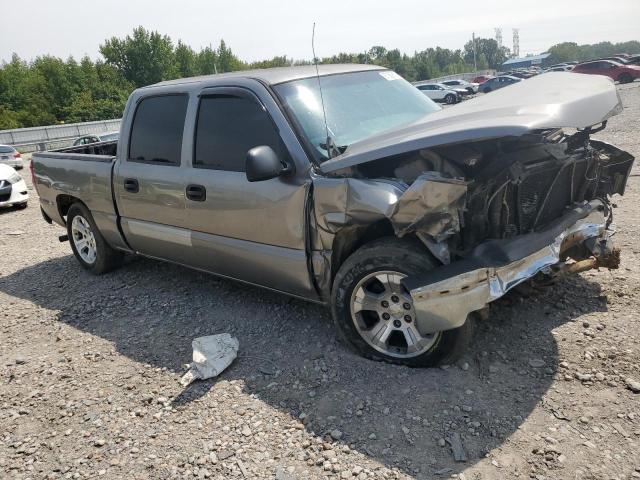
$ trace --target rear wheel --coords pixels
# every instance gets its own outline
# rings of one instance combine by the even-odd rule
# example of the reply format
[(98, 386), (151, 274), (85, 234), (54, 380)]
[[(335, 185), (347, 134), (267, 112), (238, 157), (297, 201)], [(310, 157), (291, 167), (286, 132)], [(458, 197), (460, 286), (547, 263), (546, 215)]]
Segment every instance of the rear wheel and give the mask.
[(385, 238), (367, 244), (359, 249), (346, 260), (337, 273), (332, 290), (332, 311), (335, 324), (343, 340), (357, 352), (367, 358), (412, 366), (429, 366), (453, 362), (465, 349), (472, 335), (473, 325), (471, 317), (461, 328), (435, 333), (422, 333), (416, 320), (416, 314), (411, 296), (401, 283), (402, 278), (433, 269), (436, 264), (419, 242), (394, 238)]
[(445, 102), (450, 105), (456, 103), (456, 96), (452, 94), (447, 94), (445, 97)]
[(633, 82), (633, 77), (628, 73), (623, 73), (618, 77), (617, 81), (624, 84)]
[(115, 250), (108, 245), (99, 231), (88, 209), (82, 203), (75, 203), (69, 209), (66, 220), (68, 236), (74, 254), (82, 267), (97, 275), (107, 272), (116, 268), (121, 265), (123, 258), (123, 253)]

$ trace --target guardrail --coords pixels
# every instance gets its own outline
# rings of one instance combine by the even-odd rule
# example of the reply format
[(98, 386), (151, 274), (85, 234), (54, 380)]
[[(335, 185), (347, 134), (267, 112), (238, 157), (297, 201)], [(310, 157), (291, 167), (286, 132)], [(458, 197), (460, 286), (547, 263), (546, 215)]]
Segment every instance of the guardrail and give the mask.
[(80, 136), (91, 134), (97, 134), (116, 131), (119, 131), (120, 127), (121, 119), (108, 120), (79, 123), (26, 128), (9, 130), (0, 130), (0, 144), (8, 144), (14, 146), (21, 152), (25, 153), (63, 147), (71, 144), (74, 139)]

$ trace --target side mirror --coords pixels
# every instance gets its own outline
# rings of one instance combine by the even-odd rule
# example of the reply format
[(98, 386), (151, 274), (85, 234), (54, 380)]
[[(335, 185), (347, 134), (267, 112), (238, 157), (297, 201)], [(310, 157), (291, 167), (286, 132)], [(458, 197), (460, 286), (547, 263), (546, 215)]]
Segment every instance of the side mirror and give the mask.
[(289, 170), (278, 157), (272, 148), (268, 146), (258, 146), (251, 149), (247, 152), (246, 163), (246, 177), (249, 182), (253, 182), (267, 180), (277, 177), (284, 173), (288, 173)]

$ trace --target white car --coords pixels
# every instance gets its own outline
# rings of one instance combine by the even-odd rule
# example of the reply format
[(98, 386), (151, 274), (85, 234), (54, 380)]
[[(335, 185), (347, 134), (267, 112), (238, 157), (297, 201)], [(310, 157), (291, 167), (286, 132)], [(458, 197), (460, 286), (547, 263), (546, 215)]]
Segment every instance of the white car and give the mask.
[(27, 187), (22, 177), (17, 173), (15, 169), (8, 165), (0, 164), (0, 207), (9, 207), (13, 206), (21, 208), (27, 207), (28, 195)]
[(23, 169), (23, 160), (20, 153), (13, 147), (9, 145), (4, 145), (0, 144), (0, 164), (8, 165), (17, 169)]
[(429, 84), (421, 84), (415, 85), (421, 92), (434, 101), (450, 104), (458, 103), (461, 99), (461, 94), (458, 92), (444, 85), (435, 83)]
[(477, 83), (468, 82), (464, 80), (460, 79), (450, 80), (442, 82), (442, 84), (451, 88), (456, 89), (462, 89), (466, 90), (469, 94), (473, 94), (478, 93), (479, 89), (479, 84)]

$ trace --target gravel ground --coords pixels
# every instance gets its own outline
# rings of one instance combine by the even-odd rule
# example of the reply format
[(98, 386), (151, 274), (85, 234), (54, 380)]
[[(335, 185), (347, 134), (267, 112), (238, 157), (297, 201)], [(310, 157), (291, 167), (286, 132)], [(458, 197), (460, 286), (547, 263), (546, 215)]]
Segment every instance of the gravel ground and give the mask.
[[(640, 395), (633, 393), (629, 377), (640, 381), (640, 179), (637, 165), (616, 211), (617, 243), (623, 250), (622, 267), (616, 271), (592, 271), (564, 280), (553, 288), (530, 295), (512, 294), (493, 305), (489, 318), (480, 323), (474, 345), (457, 365), (435, 369), (412, 369), (368, 361), (351, 354), (336, 341), (328, 312), (322, 307), (167, 264), (138, 258), (112, 274), (96, 278), (83, 271), (72, 256), (68, 244), (56, 241), (62, 230), (41, 220), (35, 192), (27, 210), (0, 212), (0, 478), (210, 478), (343, 479), (448, 478), (623, 479), (640, 477)], [(240, 356), (220, 378), (182, 388), (177, 382), (191, 356), (192, 337), (229, 331), (240, 340)], [(640, 82), (618, 87), (626, 109), (598, 137), (612, 142), (640, 157)], [(450, 446), (460, 438), (468, 460), (456, 463)]]

